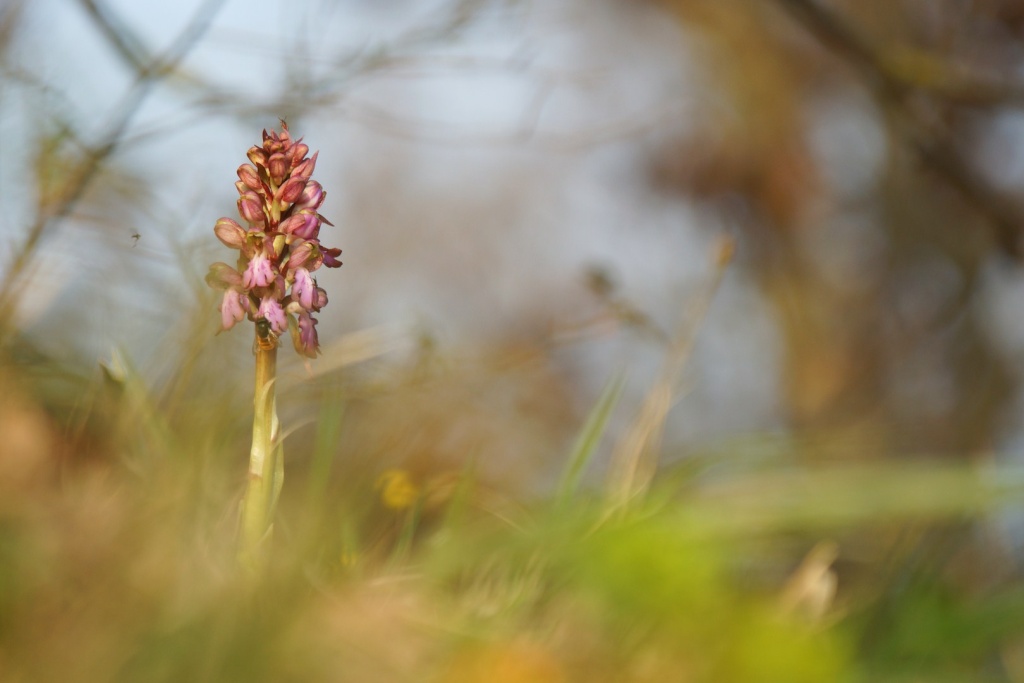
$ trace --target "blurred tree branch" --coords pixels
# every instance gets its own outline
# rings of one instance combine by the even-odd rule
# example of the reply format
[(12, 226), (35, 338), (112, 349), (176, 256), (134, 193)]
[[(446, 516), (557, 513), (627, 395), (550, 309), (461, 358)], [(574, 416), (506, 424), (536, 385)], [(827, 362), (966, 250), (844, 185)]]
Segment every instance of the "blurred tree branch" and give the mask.
[(103, 34), (115, 45), (115, 49), (136, 67), (136, 81), (110, 116), (106, 131), (99, 143), (86, 149), (84, 154), (69, 173), (59, 196), (51, 203), (40, 203), (23, 242), (16, 250), (8, 265), (0, 282), (0, 343), (6, 342), (14, 328), (13, 319), (17, 306), (17, 294), (21, 281), (45, 235), (62, 219), (68, 216), (95, 178), (101, 165), (118, 147), (130, 122), (154, 86), (174, 69), (203, 35), (224, 0), (205, 0), (186, 27), (163, 54), (147, 58), (145, 51), (139, 55), (128, 45), (135, 41), (118, 32), (118, 22), (100, 11), (92, 0), (83, 0), (87, 7), (97, 9), (89, 12), (102, 28)]
[(23, 10), (24, 2), (10, 2), (0, 9), (0, 57), (2, 57), (4, 52), (12, 45), (14, 36)]
[(96, 0), (79, 0), (83, 8), (100, 30), (103, 35), (118, 54), (138, 74), (144, 74), (153, 63), (153, 57), (144, 46), (142, 42), (126, 24), (122, 22), (102, 4)]
[(774, 0), (822, 44), (854, 67), (882, 104), (892, 111), (908, 144), (925, 163), (961, 193), (992, 225), (997, 243), (1004, 252), (1018, 259), (1024, 259), (1024, 246), (1021, 235), (1024, 218), (1019, 207), (1008, 197), (998, 192), (976, 174), (947, 131), (922, 106), (919, 96), (939, 94), (954, 101), (1024, 104), (1024, 89), (1017, 85), (988, 83), (958, 76), (951, 67), (936, 60), (927, 60), (929, 77), (923, 81), (913, 77), (914, 68), (905, 68), (912, 62), (898, 52), (885, 52), (845, 19), (813, 0)]

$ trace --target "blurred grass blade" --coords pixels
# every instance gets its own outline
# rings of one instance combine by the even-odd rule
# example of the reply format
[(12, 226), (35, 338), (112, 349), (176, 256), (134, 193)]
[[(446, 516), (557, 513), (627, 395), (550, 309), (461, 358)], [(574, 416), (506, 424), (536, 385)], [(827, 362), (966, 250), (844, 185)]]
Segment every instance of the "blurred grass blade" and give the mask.
[(154, 456), (177, 452), (173, 432), (162, 413), (155, 404), (145, 381), (123, 351), (115, 348), (109, 362), (103, 361), (99, 363), (105, 384), (117, 393), (117, 429), (125, 438), (132, 434), (137, 448), (134, 452)]
[(466, 512), (473, 498), (477, 481), (478, 458), (475, 453), (469, 459), (461, 472), (450, 500), (446, 508), (441, 528), (450, 531), (461, 526), (466, 518)]
[(344, 414), (344, 405), (340, 397), (327, 399), (320, 409), (317, 424), (317, 433), (308, 476), (306, 500), (310, 514), (319, 514), (327, 490), (333, 464), (337, 451)]
[(625, 381), (624, 373), (619, 373), (606, 384), (601, 396), (589, 415), (574, 444), (559, 486), (557, 499), (560, 506), (572, 498), (578, 489), (582, 473), (592, 458), (604, 433), (612, 410), (618, 401)]
[(905, 462), (808, 468), (769, 472), (703, 485), (691, 499), (688, 513), (700, 521), (705, 532), (719, 535), (771, 533), (794, 530), (813, 530), (819, 532), (898, 520), (971, 518), (987, 514), (1020, 500), (1024, 482), (1007, 468), (960, 463)]
[(423, 511), (423, 499), (421, 495), (411, 507), (404, 511), (403, 519), (397, 541), (388, 562), (394, 567), (399, 567), (409, 559), (417, 531), (419, 527)]

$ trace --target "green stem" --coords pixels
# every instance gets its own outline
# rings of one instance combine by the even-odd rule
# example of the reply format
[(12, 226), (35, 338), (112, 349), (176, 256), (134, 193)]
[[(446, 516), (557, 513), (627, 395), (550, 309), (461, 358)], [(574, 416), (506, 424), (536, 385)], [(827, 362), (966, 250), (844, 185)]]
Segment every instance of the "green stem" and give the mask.
[(262, 564), (272, 531), (273, 516), (283, 479), (283, 455), (279, 437), (279, 425), (276, 413), (275, 382), (277, 352), (276, 343), (269, 349), (259, 345), (259, 337), (257, 341), (256, 360), (253, 434), (246, 494), (242, 500), (239, 546), (239, 558), (243, 565), (256, 569)]

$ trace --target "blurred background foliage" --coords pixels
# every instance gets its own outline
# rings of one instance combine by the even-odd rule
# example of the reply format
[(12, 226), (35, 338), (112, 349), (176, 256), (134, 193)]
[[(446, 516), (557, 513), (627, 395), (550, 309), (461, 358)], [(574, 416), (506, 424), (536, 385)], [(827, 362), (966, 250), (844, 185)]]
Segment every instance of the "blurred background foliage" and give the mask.
[[(0, 681), (393, 681), (569, 683), (573, 681), (1024, 681), (1021, 366), (1024, 343), (1024, 82), (1024, 10), (1014, 0), (549, 0), (494, 0), (127, 3), (113, 0), (0, 0), (0, 181), (6, 205), (0, 224)], [(250, 435), (252, 354), (246, 331), (217, 335), (216, 299), (201, 281), (209, 263), (226, 258), (211, 226), (232, 211), (234, 172), (260, 131), (281, 117), (320, 154), (318, 173), (346, 266), (321, 277), (332, 301), (321, 317), (322, 357), (306, 364), (284, 352), (278, 389), (288, 467), (270, 567), (259, 582), (238, 573), (232, 545)]]

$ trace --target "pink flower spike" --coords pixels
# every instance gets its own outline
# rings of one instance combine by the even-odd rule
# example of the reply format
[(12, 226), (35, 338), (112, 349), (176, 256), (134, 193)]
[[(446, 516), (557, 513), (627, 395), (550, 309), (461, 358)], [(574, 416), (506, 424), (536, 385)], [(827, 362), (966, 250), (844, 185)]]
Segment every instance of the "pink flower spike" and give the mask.
[(222, 293), (219, 309), (223, 329), (230, 329), (246, 317), (257, 324), (258, 333), (266, 326), (278, 334), (289, 328), (296, 349), (301, 355), (312, 358), (319, 353), (317, 321), (312, 315), (327, 306), (328, 295), (314, 277), (320, 266), (339, 267), (341, 249), (325, 249), (319, 241), (322, 225), (330, 223), (318, 212), (326, 197), (323, 186), (312, 178), (318, 157), (301, 138), (294, 138), (282, 119), (279, 131), (263, 129), (261, 143), (247, 149), (248, 162), (236, 168), (237, 209), (241, 220), (224, 217), (215, 222), (214, 233), (218, 240), (234, 251), (235, 267), (219, 262), (211, 266), (205, 282)]
[(271, 262), (265, 253), (261, 251), (256, 253), (250, 261), (243, 275), (242, 285), (246, 290), (250, 290), (256, 287), (264, 287), (269, 285), (273, 282), (275, 277)]
[(241, 321), (244, 317), (249, 308), (249, 301), (248, 296), (235, 289), (228, 289), (225, 292), (219, 309), (222, 317), (222, 329), (226, 331), (231, 329), (236, 323)]
[(311, 310), (315, 301), (315, 293), (316, 287), (307, 269), (299, 267), (295, 271), (295, 278), (291, 293), (293, 300), (298, 302), (306, 311)]
[(246, 230), (234, 220), (226, 217), (223, 217), (217, 221), (214, 230), (215, 234), (222, 243), (231, 248), (242, 250), (246, 243)]
[(288, 326), (287, 317), (279, 301), (273, 298), (265, 297), (261, 301), (256, 317), (266, 319), (270, 324), (273, 331), (277, 334), (282, 334)]

